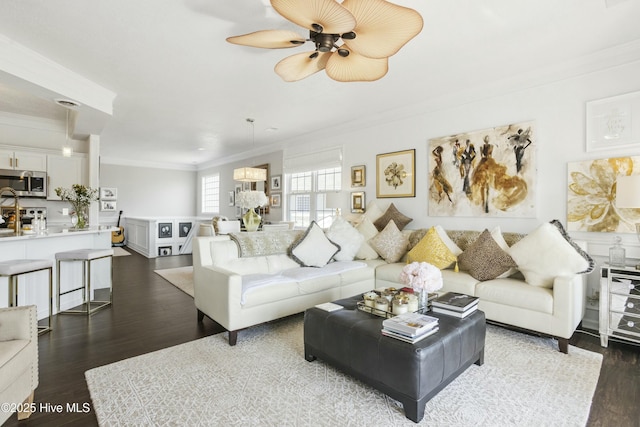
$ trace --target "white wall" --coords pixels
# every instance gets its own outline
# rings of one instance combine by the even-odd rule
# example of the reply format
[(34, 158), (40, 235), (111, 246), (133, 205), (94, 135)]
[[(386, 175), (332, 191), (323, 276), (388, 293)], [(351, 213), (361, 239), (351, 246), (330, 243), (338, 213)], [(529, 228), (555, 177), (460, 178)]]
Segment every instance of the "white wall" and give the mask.
[[(167, 217), (196, 216), (196, 171), (190, 171), (114, 165), (110, 164), (100, 164), (100, 187), (114, 187), (118, 189), (117, 210), (123, 210), (123, 218), (130, 217)], [(116, 224), (118, 212), (100, 212), (100, 224)]]

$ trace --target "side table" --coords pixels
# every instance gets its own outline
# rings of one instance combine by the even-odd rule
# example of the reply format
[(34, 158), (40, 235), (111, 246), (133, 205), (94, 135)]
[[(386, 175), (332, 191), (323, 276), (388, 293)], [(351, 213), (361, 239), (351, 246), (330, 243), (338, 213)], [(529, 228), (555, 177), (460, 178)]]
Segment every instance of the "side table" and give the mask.
[(633, 342), (640, 343), (640, 271), (633, 266), (614, 266), (606, 264), (601, 267), (599, 319), (599, 329), (602, 347), (607, 347), (609, 336)]

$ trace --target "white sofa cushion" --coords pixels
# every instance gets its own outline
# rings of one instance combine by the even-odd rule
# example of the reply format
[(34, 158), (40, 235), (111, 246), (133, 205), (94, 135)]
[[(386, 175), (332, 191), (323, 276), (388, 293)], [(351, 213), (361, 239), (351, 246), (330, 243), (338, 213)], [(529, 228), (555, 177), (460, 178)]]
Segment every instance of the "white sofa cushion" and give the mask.
[(309, 267), (322, 267), (326, 265), (340, 249), (340, 246), (329, 240), (320, 226), (313, 220), (303, 238), (292, 245), (291, 252), (292, 258), (302, 266)]
[(538, 228), (511, 247), (509, 253), (530, 285), (551, 288), (555, 277), (560, 276), (570, 276), (589, 269), (589, 262), (570, 245), (565, 238), (553, 224), (543, 223)]
[(509, 306), (513, 306), (542, 313), (553, 314), (553, 292), (551, 289), (529, 285), (521, 280), (515, 279), (507, 278), (505, 279), (497, 279), (478, 283), (476, 287), (476, 296), (485, 301)]

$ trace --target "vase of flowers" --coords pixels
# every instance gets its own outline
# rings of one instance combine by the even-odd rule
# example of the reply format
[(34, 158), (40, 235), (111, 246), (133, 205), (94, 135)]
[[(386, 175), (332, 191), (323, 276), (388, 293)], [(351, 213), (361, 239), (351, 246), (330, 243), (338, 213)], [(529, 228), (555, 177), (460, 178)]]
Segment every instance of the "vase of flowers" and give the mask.
[(88, 227), (89, 215), (89, 207), (92, 202), (98, 200), (98, 190), (79, 184), (73, 184), (71, 189), (59, 187), (55, 188), (55, 192), (63, 201), (67, 201), (71, 204), (73, 209), (72, 214), (77, 220), (74, 225), (74, 229), (83, 229)]
[(406, 285), (412, 288), (415, 292), (419, 293), (419, 307), (422, 311), (428, 308), (428, 295), (442, 288), (443, 284), (442, 273), (438, 268), (431, 264), (424, 262), (413, 262), (404, 266), (400, 275), (400, 280)]
[(242, 218), (246, 231), (256, 231), (260, 225), (261, 217), (256, 213), (255, 208), (263, 206), (268, 203), (268, 199), (263, 191), (242, 191), (237, 196), (235, 205), (248, 210)]

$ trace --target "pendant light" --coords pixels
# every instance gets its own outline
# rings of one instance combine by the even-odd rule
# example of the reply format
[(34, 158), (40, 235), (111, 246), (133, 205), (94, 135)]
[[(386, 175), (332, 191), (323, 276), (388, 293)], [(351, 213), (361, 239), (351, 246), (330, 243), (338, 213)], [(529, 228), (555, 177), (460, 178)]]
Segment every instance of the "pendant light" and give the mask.
[[(233, 176), (234, 181), (247, 182), (257, 182), (266, 181), (267, 179), (266, 173), (267, 173), (266, 169), (250, 167), (243, 167), (234, 169)], [(247, 118), (246, 121), (251, 124), (252, 128), (252, 146), (255, 146), (255, 141), (254, 118)]]
[(73, 148), (70, 144), (68, 135), (69, 121), (69, 109), (67, 109), (66, 116), (65, 140), (65, 143), (62, 148), (62, 155), (65, 157), (71, 157), (71, 156), (73, 152)]

